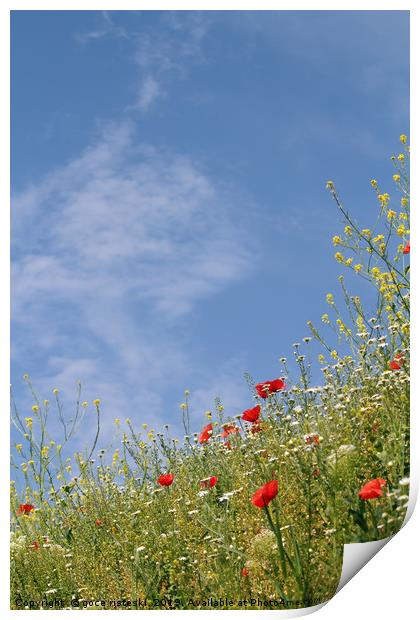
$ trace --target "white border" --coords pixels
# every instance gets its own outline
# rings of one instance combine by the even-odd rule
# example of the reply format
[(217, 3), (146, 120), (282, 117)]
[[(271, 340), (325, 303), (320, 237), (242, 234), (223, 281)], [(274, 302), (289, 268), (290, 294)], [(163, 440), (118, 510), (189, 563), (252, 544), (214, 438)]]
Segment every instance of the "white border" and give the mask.
[[(385, 549), (351, 580), (351, 584), (338, 593), (319, 613), (319, 618), (339, 618), (344, 620), (362, 612), (367, 618), (371, 612), (375, 617), (392, 618), (397, 614), (401, 617), (411, 618), (417, 606), (416, 597), (418, 576), (418, 557), (415, 550), (420, 548), (420, 517), (418, 509), (402, 531), (396, 535)], [(9, 30), (9, 10), (243, 10), (411, 10), (411, 110), (419, 109), (416, 74), (413, 67), (419, 54), (415, 52), (419, 23), (417, 5), (414, 0), (404, 1), (354, 0), (350, 2), (339, 2), (325, 1), (316, 3), (312, 0), (266, 2), (213, 0), (209, 2), (174, 1), (104, 0), (66, 0), (45, 0), (37, 2), (26, 0), (3, 0), (0, 6), (0, 51), (1, 83), (7, 87), (4, 92), (8, 92), (10, 35)], [(5, 570), (1, 585), (3, 591), (0, 601), (0, 608), (7, 617), (24, 612), (9, 610), (9, 566), (8, 562), (9, 528), (9, 516), (4, 507), (8, 505), (9, 469), (9, 417), (6, 412), (9, 399), (9, 362), (10, 358), (9, 335), (9, 213), (8, 209), (10, 180), (9, 155), (9, 98), (3, 95), (0, 100), (2, 114), (0, 115), (2, 143), (0, 165), (2, 199), (0, 213), (0, 270), (2, 298), (1, 309), (2, 333), (2, 354), (0, 358), (0, 390), (3, 413), (0, 419), (1, 452), (0, 488), (2, 493), (0, 516), (1, 549), (4, 553), (3, 565)], [(418, 491), (420, 464), (420, 455), (417, 447), (420, 424), (418, 420), (418, 389), (415, 382), (412, 389), (411, 444), (411, 486), (410, 495), (411, 511)], [(416, 210), (417, 184), (416, 175), (416, 152), (411, 157), (412, 174), (411, 191), (413, 208), (412, 213), (412, 237), (417, 238), (419, 216)], [(419, 327), (414, 321), (412, 327), (412, 362), (413, 376), (419, 376), (417, 353), (419, 340)], [(413, 315), (419, 317), (417, 276), (412, 280)], [(416, 116), (411, 115), (410, 143), (416, 145), (417, 129)], [(414, 271), (417, 275), (418, 253), (414, 242), (410, 257)], [(290, 617), (300, 615), (302, 610), (292, 610), (287, 612), (266, 612)], [(209, 614), (214, 618), (215, 611), (196, 611), (174, 612)], [(154, 611), (157, 615), (169, 613), (164, 611)], [(323, 606), (318, 606), (307, 611), (314, 611)], [(36, 614), (47, 613), (43, 611), (32, 611)], [(260, 612), (247, 612), (253, 615)]]

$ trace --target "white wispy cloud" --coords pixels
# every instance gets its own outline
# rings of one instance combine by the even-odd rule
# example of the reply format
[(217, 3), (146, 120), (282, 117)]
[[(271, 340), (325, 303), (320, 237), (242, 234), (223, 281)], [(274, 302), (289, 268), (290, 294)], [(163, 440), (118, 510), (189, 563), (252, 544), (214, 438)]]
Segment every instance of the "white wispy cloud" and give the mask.
[(100, 11), (98, 19), (98, 27), (92, 30), (85, 32), (75, 33), (75, 38), (79, 43), (84, 44), (88, 43), (90, 41), (101, 39), (108, 37), (128, 39), (129, 38), (125, 28), (120, 25), (116, 25), (113, 21), (108, 11)]
[(162, 89), (156, 79), (150, 76), (146, 76), (146, 78), (142, 82), (139, 88), (137, 101), (135, 103), (131, 108), (136, 109), (143, 111), (147, 111), (153, 102), (161, 95)]
[(187, 12), (163, 11), (154, 18), (160, 21), (160, 29), (143, 23), (141, 11), (133, 11), (133, 20), (130, 29), (117, 24), (117, 16), (113, 20), (109, 12), (103, 11), (99, 15), (97, 28), (87, 32), (74, 34), (79, 43), (85, 44), (109, 37), (126, 39), (128, 44), (127, 53), (137, 67), (136, 100), (126, 107), (129, 112), (135, 110), (146, 113), (152, 105), (167, 92), (167, 87), (172, 81), (187, 78), (192, 67), (205, 61), (202, 47), (210, 22), (208, 13), (197, 11)]
[(38, 183), (13, 197), (13, 274), (12, 309), (15, 325), (14, 352), (21, 359), (30, 359), (37, 351), (43, 361), (37, 372), (41, 388), (61, 387), (71, 394), (78, 378), (91, 386), (92, 398), (102, 391), (106, 396), (108, 411), (133, 410), (153, 419), (161, 418), (164, 408), (164, 388), (184, 388), (179, 382), (195, 364), (184, 344), (184, 335), (177, 328), (200, 302), (249, 274), (255, 259), (251, 241), (237, 223), (238, 204), (232, 203), (232, 197), (188, 158), (136, 142), (134, 124), (126, 123), (107, 125), (92, 145), (66, 165), (53, 171)]

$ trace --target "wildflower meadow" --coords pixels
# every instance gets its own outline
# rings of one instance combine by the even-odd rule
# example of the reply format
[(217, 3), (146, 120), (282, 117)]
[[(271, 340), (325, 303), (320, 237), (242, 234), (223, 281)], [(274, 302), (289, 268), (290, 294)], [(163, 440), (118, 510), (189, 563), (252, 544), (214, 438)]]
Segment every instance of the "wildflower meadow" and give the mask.
[[(217, 399), (202, 416), (201, 426), (192, 428), (188, 389), (177, 422), (157, 430), (129, 419), (114, 421), (121, 440), (109, 450), (108, 437), (101, 435), (101, 398), (87, 404), (80, 384), (72, 417), (65, 417), (58, 385), (48, 401), (39, 396), (29, 376), (24, 377), (33, 399), (32, 411), (20, 411), (12, 400), (12, 420), (22, 439), (13, 446), (11, 500), (11, 608), (26, 609), (53, 608), (156, 609), (267, 609), (308, 607), (333, 597), (342, 571), (343, 543), (374, 541), (398, 532), (404, 520), (409, 496), (409, 255), (409, 148), (405, 134), (400, 136), (399, 153), (391, 157), (388, 188), (371, 179), (372, 209), (362, 224), (353, 219), (332, 180), (325, 187), (337, 209), (341, 230), (331, 241), (336, 260), (342, 266), (341, 299), (324, 290), (326, 309), (319, 321), (308, 321), (302, 341), (294, 344), (291, 355), (279, 350), (281, 366), (267, 377), (244, 376), (249, 386), (249, 404), (244, 411), (230, 411)], [(82, 434), (84, 425), (96, 426), (93, 444), (74, 454), (68, 453), (72, 438)], [(355, 292), (359, 277), (373, 291), (367, 303)], [(62, 436), (51, 436), (50, 420), (60, 421)]]

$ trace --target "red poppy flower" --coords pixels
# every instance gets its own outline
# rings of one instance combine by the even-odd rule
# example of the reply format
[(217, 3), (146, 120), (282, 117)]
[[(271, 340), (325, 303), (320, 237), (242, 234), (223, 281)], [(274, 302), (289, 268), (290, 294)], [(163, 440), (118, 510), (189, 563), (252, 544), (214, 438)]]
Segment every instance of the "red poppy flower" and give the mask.
[(258, 489), (254, 494), (252, 498), (252, 502), (256, 507), (262, 508), (266, 506), (277, 496), (278, 492), (278, 480), (271, 480)]
[(364, 485), (359, 492), (359, 497), (363, 500), (367, 500), (377, 498), (383, 495), (382, 487), (386, 486), (386, 480), (379, 478), (372, 480)]
[(102, 526), (102, 520), (100, 519), (96, 519), (95, 521), (95, 525), (98, 527)]
[(253, 433), (253, 434), (261, 431), (262, 430), (263, 430), (261, 425), (259, 421), (258, 421), (254, 423), (253, 422), (251, 429), (251, 433)]
[(175, 476), (169, 473), (168, 474), (164, 474), (160, 475), (157, 481), (161, 486), (169, 486), (173, 483), (174, 477)]
[(18, 509), (17, 514), (20, 515), (24, 514), (27, 515), (34, 510), (34, 506), (31, 504), (20, 504)]
[(314, 478), (318, 478), (320, 474), (320, 469), (318, 468), (313, 471), (312, 475)]
[(227, 437), (231, 434), (238, 433), (240, 429), (236, 426), (232, 424), (229, 424), (224, 426), (224, 431), (223, 429), (222, 437), (223, 439)]
[(405, 255), (410, 253), (410, 242), (409, 240), (403, 250), (403, 254)]
[(256, 406), (250, 409), (244, 411), (242, 415), (242, 419), (248, 422), (255, 423), (258, 419), (260, 415), (261, 409), (260, 405), (256, 405)]
[(247, 577), (249, 574), (249, 570), (245, 567), (243, 568), (242, 569), (241, 573), (243, 577)]
[(213, 427), (211, 423), (209, 424), (203, 428), (199, 436), (199, 442), (200, 444), (208, 442), (208, 441), (212, 435), (213, 429)]
[(265, 399), (270, 394), (280, 391), (286, 387), (284, 381), (281, 379), (277, 379), (273, 380), (260, 383), (255, 386), (257, 392), (260, 397)]
[(390, 362), (389, 367), (392, 370), (399, 370), (401, 369), (404, 362), (404, 358), (402, 354), (400, 353), (396, 355), (395, 355), (394, 359)]
[(305, 435), (304, 440), (305, 438), (305, 443), (309, 445), (319, 445), (320, 442), (319, 437), (317, 434), (313, 433), (311, 434)]
[(214, 476), (211, 476), (211, 477), (204, 480), (200, 481), (200, 486), (205, 487), (213, 488), (216, 484), (218, 480), (218, 477)]
[(30, 546), (31, 549), (35, 551), (38, 551), (40, 549), (40, 545), (38, 541), (35, 540)]

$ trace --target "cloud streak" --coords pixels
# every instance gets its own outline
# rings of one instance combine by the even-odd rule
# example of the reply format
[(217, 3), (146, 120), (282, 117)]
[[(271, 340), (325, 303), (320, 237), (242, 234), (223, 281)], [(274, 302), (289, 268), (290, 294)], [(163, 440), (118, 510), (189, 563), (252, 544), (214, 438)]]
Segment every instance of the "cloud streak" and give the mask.
[(105, 125), (100, 136), (81, 154), (66, 165), (50, 173), (40, 182), (13, 197), (13, 283), (12, 298), (15, 355), (22, 359), (43, 359), (40, 380), (41, 388), (64, 387), (69, 393), (78, 379), (106, 393), (109, 409), (133, 408), (147, 412), (147, 417), (157, 419), (163, 414), (165, 390), (174, 388), (184, 375), (194, 368), (194, 361), (184, 347), (186, 336), (179, 329), (196, 306), (250, 273), (254, 259), (247, 234), (235, 223), (238, 205), (232, 204), (231, 197), (186, 157), (136, 142), (133, 123)]

